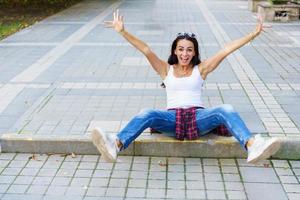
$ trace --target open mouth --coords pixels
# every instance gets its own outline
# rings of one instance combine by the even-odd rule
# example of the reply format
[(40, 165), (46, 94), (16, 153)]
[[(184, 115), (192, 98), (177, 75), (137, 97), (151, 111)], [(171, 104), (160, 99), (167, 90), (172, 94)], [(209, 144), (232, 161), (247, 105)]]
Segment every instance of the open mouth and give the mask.
[(189, 61), (189, 59), (187, 58), (185, 59), (181, 59), (182, 62), (185, 63)]

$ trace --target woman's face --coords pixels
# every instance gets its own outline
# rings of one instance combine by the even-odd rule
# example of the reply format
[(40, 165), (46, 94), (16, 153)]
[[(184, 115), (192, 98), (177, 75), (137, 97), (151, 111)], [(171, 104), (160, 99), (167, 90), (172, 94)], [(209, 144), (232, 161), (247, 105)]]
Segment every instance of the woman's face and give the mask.
[(174, 52), (178, 59), (178, 64), (184, 66), (189, 65), (193, 57), (194, 56), (195, 56), (194, 44), (190, 41), (185, 39), (182, 39), (178, 41), (177, 44), (175, 51), (176, 52)]

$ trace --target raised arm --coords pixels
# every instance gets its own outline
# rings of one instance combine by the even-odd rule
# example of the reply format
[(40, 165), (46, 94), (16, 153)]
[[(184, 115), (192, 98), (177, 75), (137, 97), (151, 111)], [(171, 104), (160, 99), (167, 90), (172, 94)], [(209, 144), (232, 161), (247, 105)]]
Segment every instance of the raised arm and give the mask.
[(145, 55), (148, 60), (153, 68), (161, 77), (163, 79), (167, 76), (167, 71), (168, 63), (167, 63), (159, 58), (150, 48), (147, 44), (125, 30), (124, 25), (124, 17), (119, 15), (119, 10), (118, 10), (112, 14), (114, 18), (113, 21), (105, 21), (105, 23), (106, 27), (111, 28), (112, 28), (121, 35), (138, 50)]
[(262, 20), (260, 16), (258, 18), (258, 22), (256, 26), (255, 30), (243, 37), (233, 41), (225, 45), (225, 47), (218, 52), (218, 53), (211, 57), (205, 60), (201, 63), (199, 64), (199, 68), (202, 78), (205, 79), (209, 73), (216, 69), (223, 59), (233, 52), (246, 44), (252, 40), (260, 34), (262, 30), (263, 26)]

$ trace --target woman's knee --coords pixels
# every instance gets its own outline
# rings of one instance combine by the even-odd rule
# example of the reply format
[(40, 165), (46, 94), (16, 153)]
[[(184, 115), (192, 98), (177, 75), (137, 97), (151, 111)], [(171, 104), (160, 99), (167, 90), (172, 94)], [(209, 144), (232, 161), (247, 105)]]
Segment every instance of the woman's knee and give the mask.
[(154, 116), (156, 111), (154, 110), (156, 109), (143, 109), (138, 113), (137, 117), (142, 118), (148, 118)]
[(220, 113), (222, 114), (226, 114), (224, 115), (234, 113), (236, 112), (233, 106), (229, 104), (224, 104), (222, 105), (218, 108)]

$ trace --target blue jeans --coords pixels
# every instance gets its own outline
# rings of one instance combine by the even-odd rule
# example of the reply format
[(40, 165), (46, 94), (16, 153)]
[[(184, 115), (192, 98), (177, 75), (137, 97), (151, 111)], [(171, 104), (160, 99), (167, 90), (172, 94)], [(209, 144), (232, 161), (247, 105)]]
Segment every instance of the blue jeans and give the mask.
[[(222, 124), (226, 126), (226, 127), (237, 140), (244, 149), (248, 140), (252, 137), (252, 135), (239, 115), (233, 108), (231, 105), (224, 104), (220, 106), (211, 108), (199, 109), (196, 110), (196, 119), (199, 136), (202, 136), (209, 133), (213, 129), (217, 127)], [(176, 114), (175, 110), (167, 110), (149, 109), (145, 109), (137, 115), (127, 124), (125, 128), (121, 130), (117, 136), (120, 141), (123, 145), (123, 149), (127, 148), (131, 142), (133, 142), (145, 129), (150, 127), (156, 130), (163, 132), (172, 133), (175, 137), (175, 132)]]

